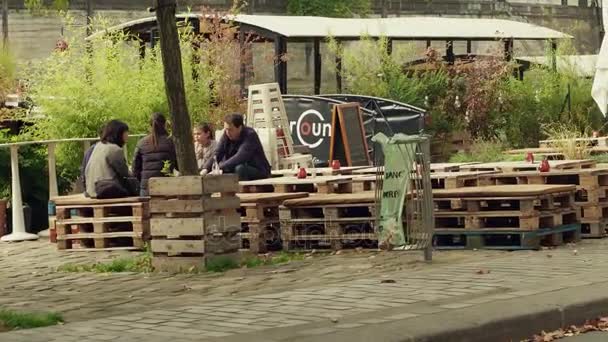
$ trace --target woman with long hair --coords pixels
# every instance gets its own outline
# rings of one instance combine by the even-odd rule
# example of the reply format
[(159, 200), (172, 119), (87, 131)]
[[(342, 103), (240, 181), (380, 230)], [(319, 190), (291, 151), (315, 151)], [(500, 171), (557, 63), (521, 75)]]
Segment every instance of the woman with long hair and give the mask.
[(101, 135), (101, 141), (95, 145), (87, 162), (85, 167), (86, 183), (86, 188), (85, 195), (94, 198), (109, 198), (124, 197), (136, 195), (136, 190), (128, 180), (129, 176), (128, 166), (124, 154), (123, 147), (127, 141), (129, 128), (124, 122), (117, 120), (112, 120), (106, 124)]
[(202, 123), (193, 128), (193, 135), (195, 146), (196, 157), (199, 171), (201, 171), (203, 167), (207, 162), (209, 160), (213, 158), (216, 149), (217, 143), (214, 139), (214, 135), (213, 130), (211, 125), (207, 123)]
[(177, 168), (176, 152), (172, 138), (168, 134), (166, 127), (166, 120), (163, 114), (159, 113), (153, 113), (151, 120), (151, 133), (139, 141), (136, 148), (133, 164), (133, 174), (140, 182), (140, 196), (148, 196), (148, 180), (153, 177), (167, 176), (166, 172), (171, 173)]

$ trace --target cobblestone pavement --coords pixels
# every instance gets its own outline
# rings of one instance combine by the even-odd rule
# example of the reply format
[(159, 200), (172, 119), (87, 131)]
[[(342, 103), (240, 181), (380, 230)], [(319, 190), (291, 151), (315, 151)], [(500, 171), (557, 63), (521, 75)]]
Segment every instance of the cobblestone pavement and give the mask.
[(64, 313), (68, 321), (67, 325), (5, 333), (0, 335), (0, 341), (163, 341), (170, 337), (173, 342), (232, 337), (253, 342), (250, 337), (261, 331), (282, 329), (293, 336), (323, 335), (346, 329), (411, 318), (493, 302), (608, 281), (608, 240), (595, 240), (551, 250), (507, 252), (465, 251), (436, 253), (434, 262), (430, 265), (420, 262), (421, 253), (347, 253), (317, 258), (282, 266), (230, 271), (223, 275), (169, 275), (57, 273), (52, 269), (65, 262), (89, 262), (102, 256), (98, 253), (60, 253), (41, 242), (0, 246), (0, 285), (3, 289), (0, 306), (58, 311)]

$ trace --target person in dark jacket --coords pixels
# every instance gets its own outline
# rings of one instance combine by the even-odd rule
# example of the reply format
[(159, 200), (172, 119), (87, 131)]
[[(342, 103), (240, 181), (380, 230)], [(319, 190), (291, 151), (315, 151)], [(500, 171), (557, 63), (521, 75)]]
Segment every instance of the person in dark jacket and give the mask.
[[(224, 117), (224, 132), (217, 145), (215, 156), (221, 170), (225, 173), (237, 173), (239, 180), (256, 180), (270, 177), (271, 173), (271, 167), (264, 153), (263, 147), (259, 138), (254, 129), (243, 125), (243, 116), (239, 114), (230, 114)], [(203, 175), (210, 172), (214, 163), (214, 159), (210, 159), (205, 165), (201, 174)]]
[(176, 153), (173, 141), (168, 135), (165, 117), (159, 113), (153, 113), (151, 121), (151, 128), (152, 132), (138, 142), (135, 152), (133, 164), (133, 174), (140, 182), (140, 188), (141, 196), (148, 196), (148, 180), (153, 177), (167, 176), (162, 172), (165, 167), (165, 163), (169, 163), (167, 171), (172, 173), (177, 167)]

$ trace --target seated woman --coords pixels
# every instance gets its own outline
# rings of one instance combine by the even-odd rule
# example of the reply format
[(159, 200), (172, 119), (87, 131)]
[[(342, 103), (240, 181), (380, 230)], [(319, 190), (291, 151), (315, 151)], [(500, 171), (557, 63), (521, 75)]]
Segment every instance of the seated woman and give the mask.
[(129, 171), (122, 146), (127, 142), (129, 128), (124, 122), (117, 120), (109, 121), (103, 130), (100, 142), (95, 145), (85, 168), (86, 182), (86, 190), (85, 195), (92, 198), (115, 198), (132, 196), (137, 195), (136, 187), (129, 180)]
[(136, 148), (133, 164), (133, 173), (140, 183), (140, 196), (148, 196), (148, 180), (153, 177), (160, 177), (167, 175), (162, 173), (165, 168), (165, 163), (168, 163), (168, 167), (167, 172), (171, 173), (177, 168), (176, 151), (173, 141), (168, 135), (166, 127), (166, 118), (160, 113), (153, 113), (151, 120), (151, 133), (139, 141)]
[(198, 168), (199, 172), (201, 171), (206, 163), (213, 158), (216, 149), (217, 143), (214, 139), (214, 135), (213, 131), (211, 127), (208, 123), (203, 123), (196, 126), (193, 130), (193, 134), (195, 145), (195, 149)]

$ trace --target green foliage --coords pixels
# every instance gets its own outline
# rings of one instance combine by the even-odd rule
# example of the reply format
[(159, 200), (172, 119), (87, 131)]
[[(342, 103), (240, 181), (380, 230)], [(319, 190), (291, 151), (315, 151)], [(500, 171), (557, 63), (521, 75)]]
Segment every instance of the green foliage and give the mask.
[(478, 139), (471, 144), (469, 152), (460, 152), (452, 156), (448, 161), (456, 163), (469, 162), (491, 162), (508, 161), (523, 160), (523, 156), (513, 155), (509, 155), (503, 154), (506, 148), (505, 144), (497, 140), (486, 140)]
[(319, 16), (343, 18), (358, 16), (362, 17), (371, 13), (371, 0), (288, 0), (287, 7), (287, 11), (290, 15), (307, 16)]
[(147, 273), (152, 272), (152, 262), (151, 264), (152, 254), (148, 246), (146, 246), (145, 252), (135, 257), (118, 258), (106, 263), (84, 264), (68, 264), (62, 265), (57, 268), (57, 271), (62, 272), (73, 272), (77, 273), (82, 272), (107, 273), (132, 272), (141, 273)]
[(16, 62), (14, 57), (8, 50), (4, 49), (0, 49), (0, 102), (4, 101), (7, 94), (14, 90), (16, 78)]
[(53, 0), (51, 8), (44, 5), (44, 0), (24, 0), (24, 6), (31, 14), (36, 15), (43, 15), (47, 14), (49, 10), (54, 10), (60, 12), (66, 12), (69, 8), (69, 4), (70, 4), (69, 0)]
[(227, 256), (220, 256), (222, 255), (209, 259), (206, 264), (206, 271), (211, 272), (217, 273), (224, 272), (231, 269), (235, 269), (240, 267), (239, 263), (232, 258)]
[[(112, 119), (122, 120), (129, 125), (131, 133), (143, 133), (149, 130), (149, 118), (152, 112), (169, 112), (163, 76), (163, 70), (159, 43), (154, 47), (146, 47), (144, 57), (140, 53), (139, 43), (123, 33), (114, 33), (94, 39), (88, 43), (84, 41), (85, 28), (73, 24), (70, 17), (66, 15), (67, 38), (70, 44), (68, 50), (55, 53), (31, 70), (31, 95), (43, 110), (45, 118), (37, 121), (24, 137), (31, 139), (47, 139), (85, 137), (95, 137), (99, 128), (106, 122)], [(241, 110), (237, 78), (239, 49), (238, 40), (230, 33), (235, 28), (220, 26), (219, 21), (206, 29), (211, 32), (210, 41), (200, 41), (201, 37), (195, 37), (190, 27), (181, 24), (180, 35), (186, 95), (192, 122), (217, 122), (222, 113)], [(71, 180), (78, 176), (78, 167), (82, 157), (82, 145), (78, 143), (57, 145), (57, 162), (61, 177)], [(101, 29), (110, 25), (97, 18), (95, 26)]]
[[(604, 120), (590, 95), (592, 80), (580, 77), (577, 73), (574, 65), (567, 65), (556, 72), (547, 67), (535, 66), (528, 70), (523, 81), (516, 79), (513, 75), (514, 64), (503, 61), (498, 51), (495, 58), (479, 58), (473, 63), (457, 63), (450, 67), (442, 61), (440, 54), (432, 49), (424, 51), (424, 68), (419, 68), (407, 63), (421, 60), (420, 51), (415, 51), (414, 45), (394, 44), (392, 54), (388, 53), (387, 40), (362, 37), (361, 41), (350, 46), (343, 46), (330, 38), (329, 47), (333, 53), (341, 56), (343, 61), (342, 75), (347, 93), (360, 94), (383, 97), (425, 108), (430, 116), (429, 132), (440, 137), (451, 132), (467, 131), (473, 138), (504, 142), (506, 147), (518, 147), (537, 146), (538, 141), (547, 138), (547, 133), (541, 128), (551, 122), (565, 122), (575, 130), (582, 132), (588, 128), (599, 129)], [(564, 41), (557, 53), (557, 57), (575, 54), (571, 45)], [(566, 106), (567, 92), (570, 91), (571, 107)]]
[(39, 312), (19, 312), (12, 310), (0, 308), (0, 326), (4, 326), (11, 329), (26, 329), (42, 327), (55, 325), (64, 321), (61, 315), (57, 313)]

